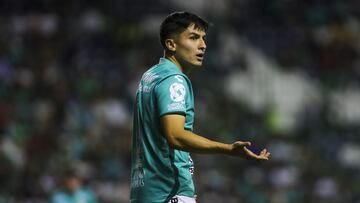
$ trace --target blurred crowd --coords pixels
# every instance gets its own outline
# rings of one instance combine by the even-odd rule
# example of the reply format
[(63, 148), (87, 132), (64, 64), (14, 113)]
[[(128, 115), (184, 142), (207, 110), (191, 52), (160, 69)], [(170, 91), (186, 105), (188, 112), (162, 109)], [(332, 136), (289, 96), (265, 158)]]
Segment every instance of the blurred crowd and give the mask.
[(250, 140), (254, 151), (267, 147), (272, 154), (270, 161), (262, 163), (251, 162), (221, 155), (193, 155), (195, 166), (195, 181), (199, 202), (216, 203), (220, 202), (237, 203), (360, 203), (360, 139), (360, 107), (360, 2), (353, 0), (344, 1), (334, 0), (240, 0), (194, 0), (190, 1), (176, 0), (120, 0), (95, 1), (3, 0), (0, 6), (0, 203), (85, 202), (128, 203), (129, 194), (132, 111), (137, 83), (144, 71), (159, 60), (163, 53), (158, 38), (158, 29), (163, 17), (176, 10), (191, 11), (207, 19), (211, 24), (207, 39), (207, 49), (204, 68), (190, 73), (195, 93), (196, 117), (195, 132), (212, 139), (229, 143), (235, 140)]

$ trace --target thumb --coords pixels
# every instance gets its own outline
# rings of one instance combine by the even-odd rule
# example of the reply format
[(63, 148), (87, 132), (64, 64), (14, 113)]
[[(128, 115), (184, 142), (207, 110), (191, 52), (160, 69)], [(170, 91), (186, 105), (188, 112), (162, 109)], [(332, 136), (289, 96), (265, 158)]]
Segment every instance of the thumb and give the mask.
[(246, 141), (248, 142), (238, 141), (234, 143), (236, 147), (237, 146), (242, 147), (251, 146), (251, 142)]

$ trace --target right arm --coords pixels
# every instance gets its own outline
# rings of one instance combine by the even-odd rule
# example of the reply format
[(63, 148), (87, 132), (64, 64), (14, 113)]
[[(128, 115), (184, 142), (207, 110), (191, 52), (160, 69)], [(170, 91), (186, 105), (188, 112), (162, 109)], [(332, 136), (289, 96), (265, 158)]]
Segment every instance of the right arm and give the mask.
[(162, 129), (169, 143), (170, 147), (177, 149), (191, 152), (202, 153), (218, 153), (240, 157), (248, 159), (263, 160), (268, 160), (270, 153), (265, 149), (258, 155), (246, 148), (252, 144), (249, 142), (238, 141), (231, 144), (227, 144), (210, 140), (206, 138), (191, 132), (184, 129), (185, 120), (185, 116), (178, 114), (169, 114), (161, 117)]
[(172, 76), (159, 83), (155, 88), (155, 92), (159, 110), (160, 120), (162, 126), (162, 130), (171, 148), (173, 148), (191, 152), (204, 153), (219, 153), (241, 157), (249, 159), (267, 160), (270, 154), (265, 148), (259, 155), (250, 151), (247, 147), (252, 144), (249, 142), (238, 141), (231, 144), (227, 144), (210, 140), (184, 129), (186, 109), (185, 101), (190, 92), (185, 78), (180, 78), (183, 76)]

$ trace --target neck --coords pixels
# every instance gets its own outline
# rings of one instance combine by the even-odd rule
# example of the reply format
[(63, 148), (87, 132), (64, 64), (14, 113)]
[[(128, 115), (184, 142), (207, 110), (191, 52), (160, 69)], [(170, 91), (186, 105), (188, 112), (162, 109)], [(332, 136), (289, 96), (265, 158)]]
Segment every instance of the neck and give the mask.
[(169, 60), (174, 63), (177, 67), (178, 68), (185, 74), (189, 72), (189, 70), (181, 65), (179, 61), (178, 61), (174, 55), (166, 54), (165, 53), (165, 58)]

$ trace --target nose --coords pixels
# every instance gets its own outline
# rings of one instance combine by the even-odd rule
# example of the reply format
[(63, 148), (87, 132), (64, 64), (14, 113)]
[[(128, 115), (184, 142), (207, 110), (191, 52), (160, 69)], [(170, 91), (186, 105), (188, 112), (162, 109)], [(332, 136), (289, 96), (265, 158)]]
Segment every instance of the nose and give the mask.
[(206, 47), (206, 43), (204, 39), (201, 39), (200, 41), (199, 48), (200, 50), (205, 51)]

